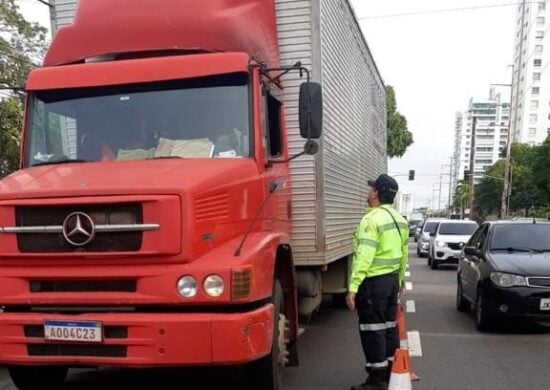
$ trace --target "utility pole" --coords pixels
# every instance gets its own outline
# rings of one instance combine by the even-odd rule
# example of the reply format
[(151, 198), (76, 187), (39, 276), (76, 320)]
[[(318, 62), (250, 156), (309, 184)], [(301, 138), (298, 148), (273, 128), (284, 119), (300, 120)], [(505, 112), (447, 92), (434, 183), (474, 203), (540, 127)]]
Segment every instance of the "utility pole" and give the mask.
[[(504, 175), (504, 182), (502, 195), (501, 200), (501, 209), (500, 214), (502, 219), (505, 219), (508, 215), (509, 211), (508, 204), (509, 195), (511, 191), (511, 153), (513, 140), (512, 129), (512, 103), (514, 91), (515, 73), (515, 65), (512, 65), (512, 79), (509, 112), (508, 134), (508, 138), (506, 148), (505, 164)], [(516, 109), (517, 111), (517, 104)], [(523, 36), (522, 39), (523, 42)]]
[(439, 194), (438, 207), (438, 211), (441, 211), (441, 205), (442, 189), (443, 179), (443, 175), (440, 175), (439, 188)]
[(475, 174), (474, 170), (475, 162), (476, 133), (477, 119), (472, 108), (471, 112), (472, 118), (472, 132), (471, 141), (470, 164), (470, 197), (469, 201), (470, 207), (470, 220), (474, 220), (475, 216), (474, 204), (475, 200)]
[(453, 173), (453, 164), (454, 160), (452, 156), (450, 159), (450, 171), (449, 176), (450, 178), (449, 183), (449, 187), (448, 206), (448, 216), (450, 219), (453, 210), (452, 203), (452, 193)]

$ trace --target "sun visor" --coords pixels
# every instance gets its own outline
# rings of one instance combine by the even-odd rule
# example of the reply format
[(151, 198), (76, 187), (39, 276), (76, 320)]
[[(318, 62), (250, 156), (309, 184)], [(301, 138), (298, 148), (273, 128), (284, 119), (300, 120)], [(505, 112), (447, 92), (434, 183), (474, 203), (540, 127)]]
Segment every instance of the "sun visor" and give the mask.
[(79, 0), (78, 6), (73, 24), (59, 29), (45, 58), (44, 65), (48, 67), (81, 62), (85, 60), (112, 55), (168, 51), (177, 50), (195, 52), (247, 52), (250, 57), (271, 67), (279, 67), (279, 53), (274, 0)]

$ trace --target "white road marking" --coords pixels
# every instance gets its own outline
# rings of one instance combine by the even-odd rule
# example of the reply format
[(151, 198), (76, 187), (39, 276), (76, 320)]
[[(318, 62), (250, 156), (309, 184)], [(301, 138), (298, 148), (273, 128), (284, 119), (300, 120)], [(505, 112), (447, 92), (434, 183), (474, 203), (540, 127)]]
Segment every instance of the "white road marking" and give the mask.
[(406, 312), (409, 313), (416, 313), (415, 301), (413, 300), (407, 300), (406, 303)]
[(406, 282), (405, 284), (406, 290), (410, 291), (413, 290), (413, 286), (412, 282)]
[(411, 277), (411, 272), (410, 271), (406, 271), (405, 273), (405, 277)]
[(411, 357), (422, 357), (422, 348), (421, 344), (420, 333), (417, 331), (411, 331), (407, 333), (407, 334), (409, 345), (409, 353)]

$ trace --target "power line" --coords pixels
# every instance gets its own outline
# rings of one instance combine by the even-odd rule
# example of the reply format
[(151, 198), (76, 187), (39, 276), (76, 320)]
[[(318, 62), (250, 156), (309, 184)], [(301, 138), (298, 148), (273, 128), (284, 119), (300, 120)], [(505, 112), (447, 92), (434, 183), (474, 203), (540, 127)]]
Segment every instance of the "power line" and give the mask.
[[(496, 4), (465, 7), (453, 8), (409, 12), (404, 13), (388, 14), (379, 15), (371, 16), (359, 17), (358, 20), (368, 20), (388, 18), (411, 16), (416, 16), (436, 14), (444, 13), (461, 12), (465, 11), (486, 9), (508, 7), (515, 6), (519, 6), (524, 4), (523, 2), (516, 2), (512, 3), (504, 3)], [(529, 1), (525, 2), (525, 4), (546, 3), (550, 3), (550, 0), (546, 0), (544, 1)]]
[(54, 8), (53, 4), (50, 3), (44, 0), (36, 0), (34, 1), (38, 1), (38, 2), (47, 6), (51, 8)]

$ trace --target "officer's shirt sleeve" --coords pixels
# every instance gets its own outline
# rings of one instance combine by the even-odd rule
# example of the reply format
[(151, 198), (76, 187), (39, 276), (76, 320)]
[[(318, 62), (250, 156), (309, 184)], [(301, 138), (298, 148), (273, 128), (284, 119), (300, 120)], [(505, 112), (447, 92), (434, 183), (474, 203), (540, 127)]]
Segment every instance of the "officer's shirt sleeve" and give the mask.
[(409, 258), (409, 241), (408, 232), (407, 232), (402, 235), (403, 248), (402, 246), (402, 255), (400, 263), (399, 274), (399, 280), (400, 286), (403, 284), (405, 277), (406, 270)]
[(374, 260), (379, 241), (377, 226), (367, 215), (362, 220), (356, 232), (356, 247), (354, 255), (353, 267), (348, 290), (353, 293), (357, 293), (360, 285), (367, 276), (367, 272)]

